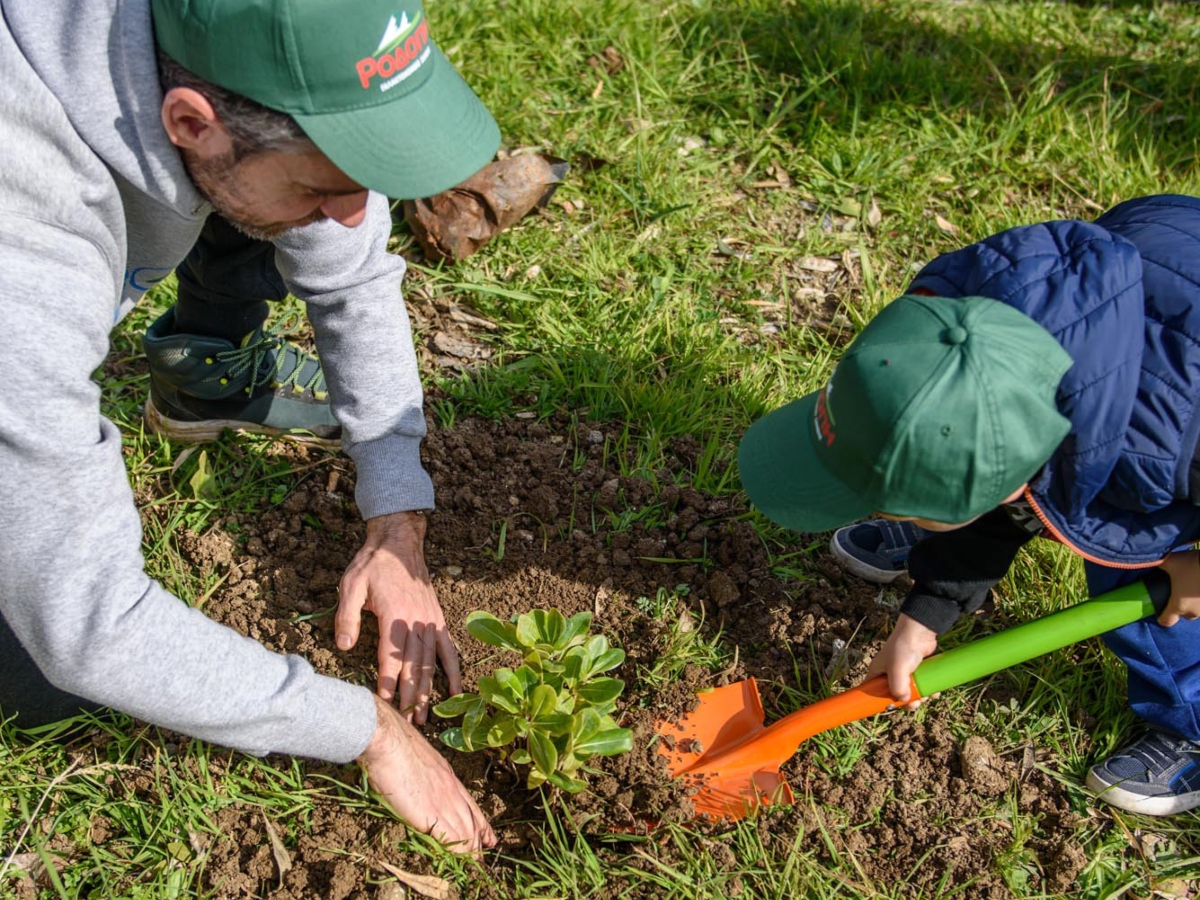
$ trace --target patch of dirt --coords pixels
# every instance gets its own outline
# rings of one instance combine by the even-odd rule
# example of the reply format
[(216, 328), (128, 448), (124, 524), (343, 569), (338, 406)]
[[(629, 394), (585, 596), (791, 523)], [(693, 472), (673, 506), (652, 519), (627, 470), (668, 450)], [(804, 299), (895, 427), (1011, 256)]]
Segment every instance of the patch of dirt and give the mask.
[[(428, 523), (427, 562), (460, 651), (466, 687), (497, 666), (492, 651), (464, 632), (466, 614), (481, 608), (503, 618), (535, 607), (594, 612), (593, 630), (606, 634), (628, 654), (620, 674), (628, 683), (618, 714), (637, 735), (633, 754), (600, 762), (589, 792), (561, 800), (584, 833), (613, 836), (656, 822), (693, 819), (684, 785), (668, 777), (652, 744), (657, 722), (677, 718), (694, 706), (696, 690), (755, 676), (773, 721), (779, 686), (801, 684), (816, 695), (827, 678), (841, 689), (859, 680), (895, 614), (877, 601), (878, 588), (847, 577), (820, 550), (811, 554), (809, 578), (786, 583), (775, 577), (739, 496), (713, 497), (676, 485), (665, 471), (652, 480), (622, 476), (604, 449), (609, 426), (563, 420), (555, 422), (461, 420), (451, 431), (431, 428), (423, 452), (440, 504)], [(1017, 808), (1039, 823), (1031, 842), (1040, 863), (1029, 874), (1030, 890), (1066, 891), (1085, 862), (1071, 840), (1075, 822), (1063, 787), (1037, 769), (1002, 758), (982, 736), (956, 741), (934, 707), (919, 720), (901, 712), (844, 775), (832, 775), (817, 743), (809, 741), (783, 769), (798, 798), (793, 809), (770, 809), (757, 819), (763, 841), (786, 854), (794, 845), (822, 859), (855, 859), (862, 881), (887, 893), (906, 882), (913, 894), (963, 891), (977, 899), (1010, 896), (995, 863), (1013, 844), (1012, 826), (1000, 815), (979, 817), (1010, 793)], [(340, 575), (360, 544), (365, 529), (353, 501), (353, 468), (347, 459), (291, 447), (279, 450), (306, 468), (299, 485), (280, 503), (227, 518), (202, 535), (183, 535), (178, 546), (193, 565), (227, 576), (205, 604), (206, 613), (277, 650), (303, 654), (322, 672), (366, 685), (374, 684), (376, 632), (368, 614), (358, 646), (347, 654), (334, 650), (331, 612)], [(236, 804), (216, 814), (225, 836), (208, 841), (203, 887), (227, 898), (376, 898), (378, 870), (361, 865), (364, 856), (421, 872), (422, 862), (396, 852), (403, 825), (330, 802), (319, 802), (309, 821), (272, 822), (290, 855), (283, 874), (261, 809)], [(441, 750), (490, 816), (509, 859), (531, 855), (544, 814), (539, 793), (525, 790), (523, 778), (487, 755)], [(663, 658), (680, 617), (703, 638), (718, 632), (736, 653), (716, 672), (688, 665), (665, 688), (649, 685), (644, 676)], [(721, 838), (727, 828), (710, 822), (706, 827), (713, 864), (734, 878), (742, 863)], [(671, 866), (671, 842), (638, 844), (640, 854)], [(493, 877), (506, 884), (513, 863), (496, 854), (485, 861)], [(660, 588), (675, 598), (670, 621), (652, 615)], [(683, 471), (698, 448), (684, 439), (674, 449)], [(355, 783), (355, 769), (327, 767), (325, 774)], [(612, 896), (641, 897), (613, 875)], [(435, 719), (425, 730), (432, 741), (446, 724)], [(596, 840), (602, 858), (617, 851)]]

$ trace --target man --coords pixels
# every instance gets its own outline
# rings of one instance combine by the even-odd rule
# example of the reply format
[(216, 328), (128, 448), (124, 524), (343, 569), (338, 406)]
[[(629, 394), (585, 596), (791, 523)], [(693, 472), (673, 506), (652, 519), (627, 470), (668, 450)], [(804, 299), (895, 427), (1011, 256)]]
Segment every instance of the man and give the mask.
[[(457, 659), (423, 561), (424, 511), (432, 506), (432, 485), (418, 458), (424, 430), (420, 385), (399, 286), (404, 261), (385, 252), (391, 219), (386, 198), (435, 194), (463, 180), (490, 160), (500, 140), (495, 123), (433, 42), (419, 0), (357, 0), (352, 6), (296, 0), (113, 0), (42, 5), (0, 2), (0, 295), (10, 349), (0, 421), (0, 710), (28, 726), (101, 705), (252, 754), (277, 752), (364, 765), (374, 787), (414, 826), (468, 851), (495, 841), (489, 825), (448, 766), (390, 702), (396, 694), (406, 715), (423, 721), (435, 657), (441, 656), (452, 690), (459, 690)], [(362, 609), (380, 619), (379, 694), (319, 675), (301, 658), (276, 654), (193, 611), (143, 574), (139, 520), (123, 467), (120, 434), (99, 412), (98, 388), (89, 376), (103, 361), (112, 324), (185, 257), (212, 211), (273, 248), (244, 261), (306, 302), (326, 371), (261, 328), (261, 311), (228, 320), (225, 336), (213, 335), (217, 314), (195, 329), (186, 301), (150, 328), (145, 341), (153, 379), (146, 417), (167, 432), (206, 436), (230, 423), (337, 437), (358, 466), (357, 501), (368, 522), (366, 542), (344, 575), (335, 629), (340, 649), (355, 644)], [(215, 286), (202, 251), (181, 281), (202, 291)], [(218, 250), (231, 233), (214, 219), (200, 248)]]

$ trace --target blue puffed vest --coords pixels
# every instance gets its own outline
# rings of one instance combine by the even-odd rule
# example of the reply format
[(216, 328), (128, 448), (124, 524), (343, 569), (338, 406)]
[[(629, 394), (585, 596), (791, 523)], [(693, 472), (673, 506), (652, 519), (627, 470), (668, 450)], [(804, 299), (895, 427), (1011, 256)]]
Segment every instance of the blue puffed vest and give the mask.
[(1200, 199), (1181, 195), (1160, 195), (1127, 200), (1093, 222), (1057, 221), (1010, 229), (930, 262), (917, 276), (908, 292), (948, 296), (985, 296), (1007, 303), (1034, 319), (1054, 336), (1075, 361), (1059, 385), (1057, 407), (1073, 424), (1070, 433), (1031, 483), (1027, 496), (1053, 535), (1087, 559), (1109, 566), (1137, 568), (1156, 563), (1172, 550), (1200, 539), (1200, 478), (1191, 478), (1200, 422), (1196, 414), (1200, 391)]

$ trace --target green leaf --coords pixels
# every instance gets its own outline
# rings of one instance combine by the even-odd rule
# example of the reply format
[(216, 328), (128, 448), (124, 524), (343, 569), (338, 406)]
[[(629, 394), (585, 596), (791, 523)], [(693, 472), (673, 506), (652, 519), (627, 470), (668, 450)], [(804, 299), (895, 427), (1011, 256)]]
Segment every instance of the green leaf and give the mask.
[(473, 693), (462, 693), (451, 697), (434, 706), (433, 711), (436, 716), (443, 718), (450, 718), (464, 714), (469, 707), (479, 699), (478, 695)]
[(516, 683), (520, 685), (519, 695), (523, 697), (529, 694), (534, 687), (540, 683), (540, 679), (537, 673), (528, 666), (523, 665), (514, 670), (514, 678)]
[(577, 690), (578, 696), (589, 703), (597, 706), (614, 700), (622, 693), (625, 683), (620, 679), (608, 677), (603, 677), (578, 685)]
[(586, 787), (585, 782), (571, 777), (561, 772), (556, 771), (548, 776), (547, 780), (552, 784), (569, 793), (575, 794), (583, 791)]
[(469, 748), (465, 745), (462, 728), (454, 727), (444, 730), (439, 736), (440, 740), (447, 746), (459, 751), (466, 752)]
[(621, 664), (625, 659), (625, 652), (619, 648), (611, 648), (594, 660), (591, 665), (589, 675), (610, 670)]
[(564, 668), (563, 677), (564, 684), (575, 685), (584, 677), (588, 662), (585, 650), (581, 647), (574, 647), (566, 653), (562, 660)]
[(518, 765), (526, 765), (530, 763), (532, 758), (528, 751), (523, 749), (517, 749), (511, 754), (511, 758), (514, 763)]
[(569, 648), (579, 643), (590, 627), (593, 613), (584, 611), (576, 614), (567, 619), (563, 633), (559, 639), (560, 648)]
[(501, 747), (513, 743), (518, 737), (517, 719), (507, 718), (496, 718), (493, 725), (488, 731), (486, 741), (489, 747)]
[(574, 747), (575, 754), (580, 757), (589, 756), (610, 756), (631, 751), (633, 744), (633, 735), (632, 730), (624, 728), (616, 728), (598, 732), (587, 740), (577, 741)]
[(541, 632), (532, 612), (518, 615), (515, 628), (515, 638), (523, 649), (528, 650), (535, 648), (540, 642)]
[(488, 703), (509, 713), (516, 714), (520, 713), (520, 705), (509, 694), (504, 685), (500, 683), (496, 677), (490, 676), (484, 676), (479, 679), (477, 684), (480, 697)]
[(558, 704), (558, 694), (552, 686), (543, 684), (535, 687), (531, 693), (528, 708), (532, 717), (537, 717), (554, 711)]
[(486, 704), (481, 697), (465, 711), (462, 724), (462, 730), (469, 740), (470, 736), (478, 729), (485, 716), (486, 710)]
[(574, 742), (584, 741), (591, 737), (601, 730), (603, 723), (601, 715), (592, 707), (585, 707), (574, 714), (572, 721), (571, 734)]
[(566, 642), (564, 638), (567, 627), (567, 620), (559, 610), (551, 610), (544, 613), (540, 625), (542, 632), (543, 642), (549, 644), (554, 650), (559, 651), (563, 648)]
[(534, 764), (538, 771), (547, 777), (556, 770), (558, 759), (558, 750), (547, 735), (538, 731), (530, 731), (528, 738), (528, 747)]
[[(503, 689), (504, 695), (515, 704), (518, 710), (525, 706), (529, 690), (526, 679), (516, 674), (512, 669), (502, 668), (495, 671), (495, 677)], [(533, 682), (536, 686), (537, 680), (535, 675)]]
[(610, 649), (607, 638), (602, 635), (595, 635), (588, 639), (583, 646), (586, 663), (584, 667), (584, 677), (588, 676), (595, 671), (596, 661)]
[(482, 749), (488, 746), (488, 735), (494, 722), (490, 717), (484, 716), (471, 729), (463, 728), (463, 740), (468, 750), (475, 750)]
[(484, 611), (474, 611), (467, 616), (466, 625), (468, 632), (477, 639), (487, 644), (509, 650), (520, 651), (521, 647), (515, 638), (515, 631), (512, 625), (503, 622), (491, 614)]
[(210, 468), (207, 451), (202, 450), (198, 457), (196, 470), (189, 480), (189, 484), (194, 499), (204, 499), (216, 496), (219, 490), (216, 476)]
[(570, 715), (558, 712), (550, 712), (538, 716), (530, 722), (531, 728), (556, 737), (569, 734), (572, 728), (573, 719)]
[(567, 775), (573, 775), (584, 766), (585, 760), (578, 758), (573, 751), (564, 754), (560, 754), (558, 769), (559, 772)]
[(547, 776), (539, 771), (537, 768), (531, 768), (527, 778), (526, 786), (530, 789), (535, 789), (547, 781)]

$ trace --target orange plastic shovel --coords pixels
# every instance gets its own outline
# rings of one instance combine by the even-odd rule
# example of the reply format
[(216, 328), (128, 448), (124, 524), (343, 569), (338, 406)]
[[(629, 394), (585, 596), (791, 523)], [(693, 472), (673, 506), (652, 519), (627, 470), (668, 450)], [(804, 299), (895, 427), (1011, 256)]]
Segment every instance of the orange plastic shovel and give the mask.
[[(795, 711), (769, 727), (764, 725), (764, 712), (754, 678), (699, 694), (699, 706), (677, 723), (660, 724), (659, 752), (666, 758), (671, 773), (696, 789), (691, 799), (698, 814), (714, 818), (741, 819), (765, 803), (793, 803), (793, 794), (779, 769), (806, 739), (829, 729), (883, 712), (894, 705), (884, 676), (878, 676), (859, 686)], [(954, 687), (1162, 611), (1170, 595), (1170, 579), (1156, 568), (1141, 581), (927, 659), (914, 671), (911, 688), (914, 700)]]

